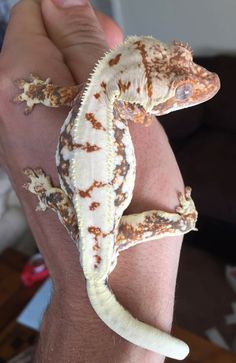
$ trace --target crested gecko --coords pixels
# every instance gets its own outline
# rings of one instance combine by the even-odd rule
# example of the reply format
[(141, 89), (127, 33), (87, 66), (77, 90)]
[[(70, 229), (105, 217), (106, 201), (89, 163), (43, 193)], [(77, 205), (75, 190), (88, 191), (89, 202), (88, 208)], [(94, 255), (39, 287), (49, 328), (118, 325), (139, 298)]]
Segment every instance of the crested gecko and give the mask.
[(125, 339), (141, 347), (175, 359), (184, 359), (189, 351), (188, 345), (176, 338), (136, 319), (118, 302), (108, 285), (108, 275), (114, 268), (120, 252), (134, 245), (166, 236), (174, 236), (186, 233), (195, 229), (197, 214), (191, 195), (191, 187), (185, 187), (185, 193), (179, 193), (179, 204), (175, 213), (153, 210), (126, 216), (122, 214), (130, 203), (134, 186), (136, 165), (133, 145), (128, 126), (129, 121), (143, 124), (147, 126), (152, 122), (152, 115), (161, 115), (180, 109), (196, 105), (213, 97), (220, 87), (219, 77), (193, 62), (191, 49), (181, 42), (175, 41), (167, 45), (149, 36), (138, 37), (134, 36), (128, 38), (125, 42), (107, 53), (98, 62), (89, 78), (85, 87), (76, 86), (64, 87), (53, 85), (50, 79), (43, 81), (37, 76), (31, 75), (30, 80), (17, 80), (16, 85), (23, 91), (14, 98), (17, 103), (26, 102), (25, 114), (29, 114), (36, 103), (41, 103), (47, 106), (57, 107), (67, 104), (71, 109), (61, 129), (56, 154), (56, 162), (61, 188), (54, 187), (41, 168), (36, 169), (26, 168), (24, 172), (30, 178), (25, 188), (37, 195), (39, 202), (38, 209), (43, 211), (50, 208), (57, 212), (59, 218), (78, 247), (89, 299), (94, 310), (107, 326)]

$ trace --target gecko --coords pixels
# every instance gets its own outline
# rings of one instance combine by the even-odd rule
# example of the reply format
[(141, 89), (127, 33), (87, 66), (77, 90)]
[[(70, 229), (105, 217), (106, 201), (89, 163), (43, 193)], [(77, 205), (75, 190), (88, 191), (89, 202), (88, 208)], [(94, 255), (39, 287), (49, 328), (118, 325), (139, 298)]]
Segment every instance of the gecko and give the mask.
[(196, 105), (213, 97), (220, 88), (220, 81), (217, 75), (194, 63), (192, 52), (189, 46), (179, 41), (174, 41), (168, 45), (150, 36), (131, 36), (115, 48), (106, 53), (97, 63), (86, 84), (63, 87), (54, 85), (49, 78), (45, 81), (32, 74), (28, 80), (20, 79), (15, 82), (18, 88), (22, 90), (13, 100), (18, 103), (26, 102), (25, 114), (30, 114), (34, 106), (40, 103), (49, 107), (70, 106), (70, 111), (61, 129), (56, 154), (56, 162), (60, 184), (60, 188), (53, 186), (50, 179), (41, 168), (34, 169), (27, 167), (24, 172), (28, 178), (25, 188), (38, 197), (38, 210), (44, 211), (49, 208), (55, 211), (78, 248), (89, 300), (96, 313), (109, 328), (128, 341), (141, 347), (175, 359), (184, 359), (190, 351), (186, 343), (157, 328), (138, 320), (119, 303), (108, 284), (108, 276), (115, 267), (120, 252), (138, 244), (168, 236), (182, 235), (196, 228), (197, 212), (191, 196), (191, 187), (186, 187), (184, 193), (178, 192), (179, 204), (173, 213), (157, 210), (146, 211), (140, 214), (122, 215), (131, 201), (135, 182), (136, 166), (135, 153), (128, 125), (130, 121), (148, 126), (152, 123), (153, 117), (166, 114), (173, 111)]

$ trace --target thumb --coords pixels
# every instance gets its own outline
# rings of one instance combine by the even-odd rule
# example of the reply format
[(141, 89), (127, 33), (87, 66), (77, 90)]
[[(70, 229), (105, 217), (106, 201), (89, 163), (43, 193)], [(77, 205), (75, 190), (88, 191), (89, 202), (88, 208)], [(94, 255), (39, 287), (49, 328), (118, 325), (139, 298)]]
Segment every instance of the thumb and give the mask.
[[(103, 29), (103, 24), (107, 34), (114, 34), (114, 37), (118, 42), (122, 40), (122, 34), (117, 25), (110, 19), (104, 15), (98, 14), (98, 18), (88, 0), (42, 0), (42, 13), (47, 31), (50, 38), (61, 52), (77, 83), (85, 82), (95, 63), (109, 48)], [(107, 38), (111, 40), (111, 35)]]

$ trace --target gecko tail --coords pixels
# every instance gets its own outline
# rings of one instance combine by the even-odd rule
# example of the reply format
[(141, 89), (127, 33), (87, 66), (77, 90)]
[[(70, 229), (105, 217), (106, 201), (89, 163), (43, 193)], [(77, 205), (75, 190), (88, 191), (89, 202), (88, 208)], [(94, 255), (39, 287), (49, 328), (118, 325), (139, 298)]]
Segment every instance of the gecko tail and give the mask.
[(163, 332), (134, 318), (128, 311), (124, 309), (116, 299), (114, 295), (107, 285), (104, 280), (95, 281), (91, 280), (87, 280), (87, 288), (88, 294), (92, 307), (100, 318), (109, 328), (128, 341), (143, 348), (147, 349), (168, 357), (180, 360), (184, 359), (188, 355), (189, 351), (188, 345), (182, 341)]

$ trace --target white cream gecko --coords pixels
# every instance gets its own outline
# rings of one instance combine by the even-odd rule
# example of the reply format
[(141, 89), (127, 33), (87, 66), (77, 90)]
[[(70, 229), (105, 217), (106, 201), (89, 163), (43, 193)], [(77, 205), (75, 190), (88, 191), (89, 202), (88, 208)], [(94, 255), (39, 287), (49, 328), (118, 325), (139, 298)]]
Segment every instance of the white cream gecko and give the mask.
[(67, 229), (79, 249), (81, 263), (86, 281), (88, 295), (91, 303), (98, 316), (114, 331), (125, 339), (142, 347), (172, 358), (184, 359), (190, 350), (184, 342), (136, 319), (126, 310), (119, 303), (108, 286), (108, 275), (114, 269), (119, 252), (139, 243), (160, 238), (164, 236), (176, 236), (194, 229), (197, 218), (197, 213), (191, 197), (191, 189), (187, 187), (184, 195), (179, 193), (180, 206), (176, 207), (176, 213), (170, 213), (154, 210), (128, 216), (121, 216), (131, 201), (135, 181), (136, 161), (128, 126), (128, 120), (147, 125), (151, 123), (153, 115), (161, 115), (180, 109), (198, 104), (212, 98), (220, 87), (219, 77), (193, 62), (191, 50), (185, 45), (177, 41), (167, 46), (156, 39), (148, 37), (129, 37), (125, 42), (109, 52), (98, 62), (84, 89), (82, 98), (77, 96), (80, 86), (62, 87), (53, 85), (49, 79), (43, 81), (32, 75), (29, 82), (22, 80), (16, 82), (22, 93), (15, 98), (16, 102), (27, 102), (26, 114), (30, 112), (35, 104), (39, 103), (54, 107), (68, 105), (72, 108), (61, 129), (56, 155), (56, 159), (61, 189), (52, 186), (50, 180), (41, 169), (32, 170), (28, 168), (24, 171), (31, 181), (25, 187), (38, 197), (40, 210), (50, 208), (57, 212), (60, 220)]

